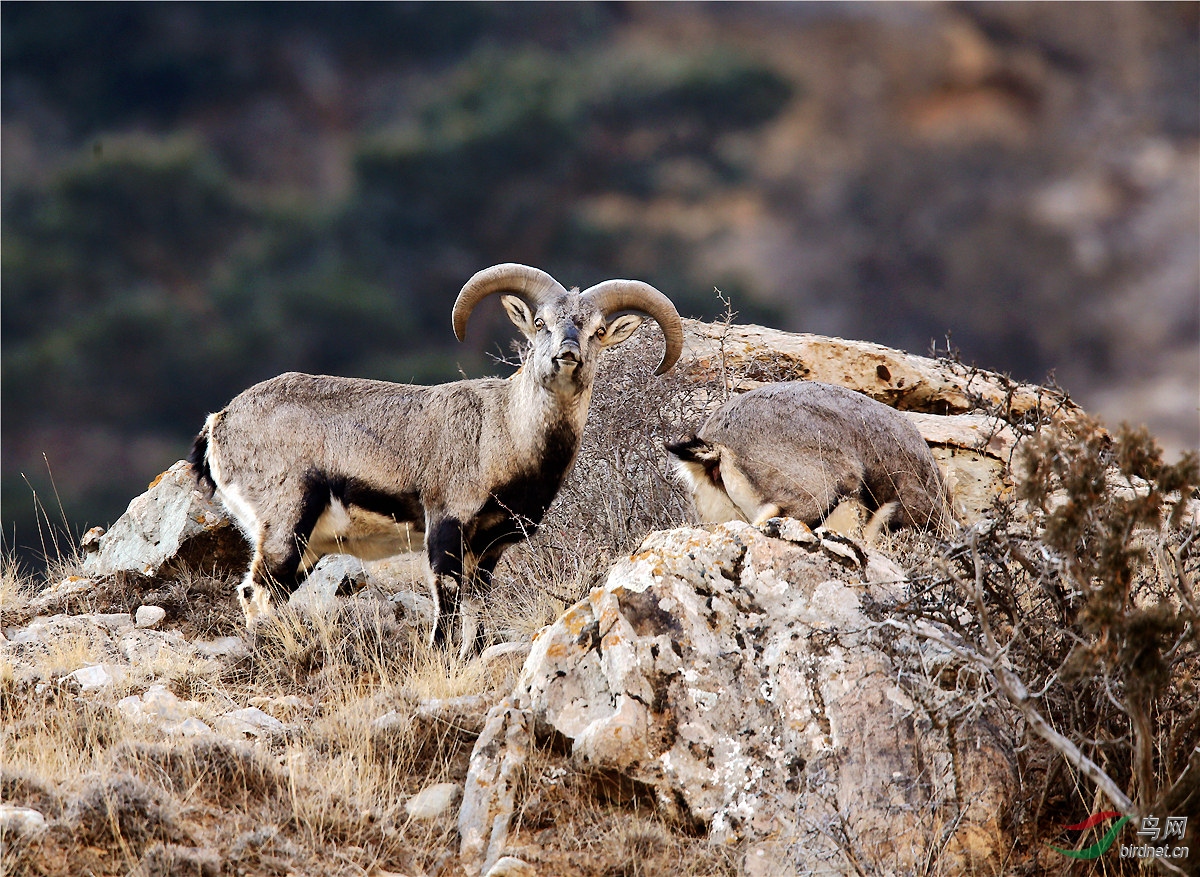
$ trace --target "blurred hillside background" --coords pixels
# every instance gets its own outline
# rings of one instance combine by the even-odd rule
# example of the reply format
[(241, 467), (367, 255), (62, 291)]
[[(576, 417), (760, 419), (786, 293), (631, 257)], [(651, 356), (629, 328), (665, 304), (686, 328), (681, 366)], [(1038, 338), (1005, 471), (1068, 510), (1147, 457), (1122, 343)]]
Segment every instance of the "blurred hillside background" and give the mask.
[(498, 308), (482, 311), (465, 346), (453, 341), (449, 304), (472, 272), (502, 260), (533, 263), (573, 286), (621, 276), (650, 280), (696, 318), (721, 312), (714, 287), (731, 296), (741, 320), (884, 343), (920, 353), (957, 347), (965, 361), (1035, 382), (1053, 375), (1080, 403), (1109, 421), (1145, 422), (1173, 454), (1200, 444), (1200, 10), (1198, 3), (887, 4), (409, 3), (60, 4), (4, 2), (2, 13), (2, 517), (5, 548), (42, 550), (34, 497), (75, 532), (112, 521), (161, 469), (183, 456), (205, 416), (249, 384), (291, 368), (422, 383), (505, 370), (488, 359), (511, 338)]

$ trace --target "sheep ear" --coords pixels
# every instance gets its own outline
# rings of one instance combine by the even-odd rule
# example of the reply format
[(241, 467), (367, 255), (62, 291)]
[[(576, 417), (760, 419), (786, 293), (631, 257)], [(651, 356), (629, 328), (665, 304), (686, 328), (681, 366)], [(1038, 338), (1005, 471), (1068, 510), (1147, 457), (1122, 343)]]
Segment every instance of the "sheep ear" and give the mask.
[(531, 338), (536, 332), (533, 312), (523, 299), (515, 295), (505, 294), (501, 296), (501, 301), (510, 319), (526, 336)]
[(640, 326), (644, 321), (644, 317), (638, 314), (625, 314), (615, 318), (607, 323), (605, 336), (602, 341), (605, 347), (618, 345), (627, 340)]

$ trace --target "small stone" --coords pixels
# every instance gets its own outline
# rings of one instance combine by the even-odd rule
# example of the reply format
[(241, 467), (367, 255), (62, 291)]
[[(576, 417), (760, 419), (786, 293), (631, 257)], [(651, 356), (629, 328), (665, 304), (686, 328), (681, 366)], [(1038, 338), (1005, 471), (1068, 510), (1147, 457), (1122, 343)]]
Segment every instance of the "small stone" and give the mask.
[(65, 676), (62, 681), (73, 680), (84, 690), (92, 690), (104, 687), (113, 682), (113, 677), (106, 665), (98, 664), (80, 668)]
[(163, 722), (177, 722), (182, 721), (188, 717), (188, 713), (183, 702), (162, 684), (154, 684), (142, 695), (140, 713)]
[(132, 628), (134, 624), (132, 617), (129, 613), (99, 613), (89, 616), (96, 624), (112, 632), (120, 632)]
[(363, 588), (367, 581), (367, 574), (360, 559), (349, 555), (328, 555), (319, 561), (300, 587), (289, 598), (289, 605), (300, 608), (310, 613), (317, 613), (327, 611), (337, 606), (337, 598), (355, 593)]
[(0, 835), (7, 835), (11, 834), (28, 836), (42, 833), (46, 828), (46, 819), (42, 813), (34, 809), (5, 804), (0, 804)]
[(392, 602), (401, 606), (407, 617), (411, 618), (422, 624), (432, 623), (434, 613), (432, 601), (428, 597), (408, 591), (400, 591), (391, 595), (388, 599)]
[(164, 730), (169, 733), (178, 734), (184, 736), (193, 736), (209, 734), (213, 733), (211, 728), (201, 720), (193, 716), (188, 718), (183, 721), (173, 725), (164, 726)]
[(497, 860), (493, 866), (487, 871), (484, 877), (535, 877), (536, 871), (532, 865), (519, 858), (512, 856), (504, 856)]
[(166, 616), (166, 611), (161, 607), (153, 605), (143, 605), (138, 608), (135, 614), (135, 625), (139, 628), (152, 628), (159, 624)]
[(432, 785), (420, 791), (406, 802), (405, 807), (406, 812), (409, 817), (416, 820), (428, 820), (436, 818), (448, 812), (461, 797), (462, 789), (459, 784), (451, 782), (445, 782)]
[(28, 608), (35, 613), (41, 613), (59, 608), (69, 598), (89, 591), (94, 586), (94, 580), (90, 578), (72, 575), (65, 578), (56, 585), (49, 588), (37, 595), (29, 601)]
[(85, 552), (89, 554), (97, 552), (100, 547), (100, 542), (106, 531), (103, 527), (97, 526), (92, 528), (82, 535), (80, 546)]
[(135, 720), (140, 719), (142, 715), (142, 700), (140, 696), (136, 695), (131, 695), (119, 700), (116, 705), (118, 709), (128, 717)]
[(218, 719), (218, 727), (227, 733), (240, 736), (251, 737), (270, 737), (284, 733), (286, 729), (283, 722), (255, 707), (248, 707), (227, 713)]
[(408, 727), (410, 723), (410, 717), (395, 710), (391, 710), (378, 717), (371, 722), (371, 729), (377, 732), (386, 732), (404, 729)]
[(193, 645), (200, 653), (210, 657), (219, 658), (235, 658), (249, 655), (249, 650), (244, 640), (236, 636), (225, 636), (209, 640), (194, 640)]

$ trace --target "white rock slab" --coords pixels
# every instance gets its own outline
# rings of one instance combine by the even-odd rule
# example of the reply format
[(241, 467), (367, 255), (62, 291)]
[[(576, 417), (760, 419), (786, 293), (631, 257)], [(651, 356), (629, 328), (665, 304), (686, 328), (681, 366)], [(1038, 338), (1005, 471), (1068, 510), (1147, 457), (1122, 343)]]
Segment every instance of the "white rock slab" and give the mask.
[(153, 605), (143, 605), (138, 608), (134, 617), (136, 627), (141, 628), (152, 628), (158, 625), (166, 616), (166, 610), (161, 607)]
[(410, 819), (423, 821), (435, 819), (449, 812), (462, 796), (462, 788), (460, 784), (452, 782), (443, 782), (424, 788), (405, 803), (405, 810)]
[(47, 826), (47, 822), (44, 815), (38, 810), (6, 804), (0, 804), (0, 834), (9, 834), (29, 836), (35, 836), (44, 832)]

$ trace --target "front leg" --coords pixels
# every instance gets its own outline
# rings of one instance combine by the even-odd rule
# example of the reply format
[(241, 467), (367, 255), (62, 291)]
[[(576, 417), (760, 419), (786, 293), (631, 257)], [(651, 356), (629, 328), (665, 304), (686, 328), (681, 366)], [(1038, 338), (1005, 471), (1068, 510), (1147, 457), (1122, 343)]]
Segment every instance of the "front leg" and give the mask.
[(481, 654), (485, 647), (487, 636), (481, 613), (482, 604), (490, 592), (493, 573), (503, 547), (498, 551), (485, 553), (479, 558), (472, 574), (466, 580), (467, 584), (461, 603), (462, 625), (462, 639), (459, 656), (462, 660)]
[(455, 518), (449, 517), (428, 522), (426, 540), (426, 549), (430, 570), (430, 590), (434, 608), (434, 621), (430, 638), (431, 647), (447, 648), (458, 640), (460, 608), (463, 593), (465, 544), (462, 522)]
[(487, 637), (480, 611), (483, 603), (490, 595), (495, 568), (506, 549), (536, 532), (537, 523), (527, 519), (519, 523), (506, 516), (485, 526), (477, 525), (471, 533), (465, 557), (464, 588), (462, 598), (463, 637), (460, 658), (481, 654), (485, 648)]

